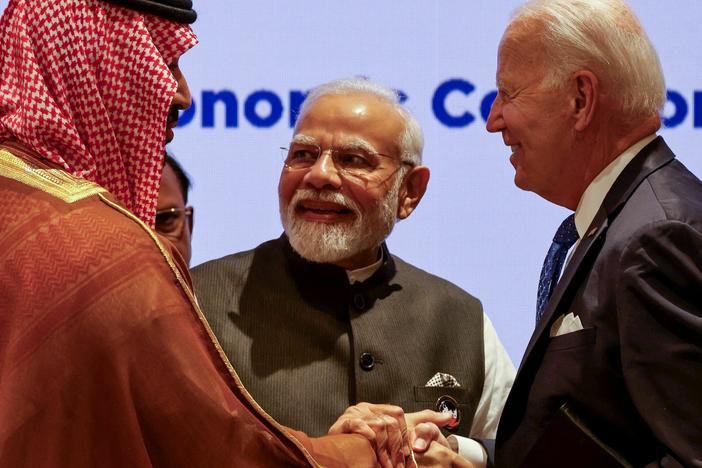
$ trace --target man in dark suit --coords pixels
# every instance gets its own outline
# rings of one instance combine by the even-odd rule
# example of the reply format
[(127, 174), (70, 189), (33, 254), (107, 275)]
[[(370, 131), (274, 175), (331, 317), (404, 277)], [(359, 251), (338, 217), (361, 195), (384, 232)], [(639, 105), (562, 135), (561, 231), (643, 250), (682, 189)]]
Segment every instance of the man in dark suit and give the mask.
[[(593, 453), (605, 446), (613, 459), (636, 466), (702, 466), (702, 183), (680, 163), (657, 132), (660, 126), (659, 112), (665, 100), (664, 81), (656, 53), (631, 9), (620, 0), (547, 0), (529, 3), (517, 12), (500, 42), (497, 75), (498, 94), (486, 123), (489, 132), (499, 132), (512, 151), (510, 161), (515, 168), (515, 185), (576, 212), (559, 228), (540, 279), (537, 323), (500, 421), (496, 443), (497, 466), (598, 466)], [(562, 429), (563, 405), (583, 430), (571, 432)]]
[[(537, 323), (501, 417), (492, 459), (497, 467), (702, 466), (702, 183), (681, 164), (657, 134), (666, 90), (657, 54), (631, 9), (622, 0), (536, 0), (522, 6), (509, 25), (499, 47), (497, 77), (498, 93), (488, 118), (487, 130), (500, 133), (511, 150), (510, 161), (515, 168), (515, 184), (575, 212), (562, 223), (548, 252), (539, 283), (536, 317)], [(426, 423), (415, 428), (420, 452), (430, 439), (449, 445), (434, 426)], [(421, 421), (415, 415), (407, 421)]]
[(315, 88), (306, 99), (285, 157), (279, 184), (280, 216), (286, 234), (252, 249), (206, 263), (193, 270), (196, 295), (216, 335), (246, 386), (266, 411), (281, 421), (314, 434), (324, 434), (348, 405), (363, 401), (398, 404), (409, 411), (441, 408), (456, 415), (450, 429), (459, 434), (493, 437), (504, 399), (510, 388), (514, 370), (478, 300), (451, 283), (419, 269), (390, 254), (385, 242), (397, 219), (406, 219), (418, 205), (428, 184), (429, 170), (420, 164), (423, 141), (419, 124), (399, 103), (397, 93), (366, 79), (338, 80)]

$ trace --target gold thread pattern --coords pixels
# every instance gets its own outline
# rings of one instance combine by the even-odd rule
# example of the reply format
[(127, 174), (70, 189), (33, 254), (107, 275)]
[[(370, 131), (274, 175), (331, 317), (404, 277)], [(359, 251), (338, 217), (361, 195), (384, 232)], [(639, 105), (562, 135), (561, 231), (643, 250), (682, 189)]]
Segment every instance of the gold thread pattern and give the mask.
[(108, 199), (104, 194), (108, 190), (90, 181), (75, 177), (59, 169), (42, 169), (34, 167), (5, 149), (0, 149), (0, 177), (8, 178), (36, 189), (55, 197), (69, 204), (82, 200), (96, 194), (107, 205), (120, 212), (135, 222), (151, 237), (174, 274), (178, 283), (184, 291), (214, 346), (236, 384), (250, 405), (254, 407), (272, 426), (276, 428), (298, 448), (313, 468), (321, 468), (300, 441), (289, 433), (262, 408), (245, 388), (210, 327), (188, 285), (166, 249), (153, 231), (146, 224), (127, 209)]
[(33, 167), (23, 160), (6, 150), (0, 150), (0, 177), (8, 178), (32, 187), (70, 204), (106, 191), (106, 189), (90, 181), (75, 177), (59, 169), (41, 169)]
[(0, 149), (0, 177), (11, 179), (41, 191), (70, 204), (97, 194), (104, 203), (128, 217), (146, 231), (158, 248), (182, 288), (209, 336), (214, 346), (236, 384), (250, 405), (254, 407), (271, 425), (277, 429), (299, 449), (311, 465), (316, 468), (321, 468), (304, 446), (296, 437), (286, 431), (284, 427), (269, 415), (253, 398), (244, 385), (230, 362), (201, 310), (194, 295), (168, 252), (151, 228), (127, 209), (110, 200), (103, 193), (108, 191), (94, 182), (73, 176), (59, 169), (42, 169), (34, 167), (5, 149)]
[(322, 468), (313, 458), (301, 442), (291, 434), (286, 431), (284, 427), (272, 418), (254, 399), (244, 386), (234, 368), (225, 354), (220, 344), (200, 308), (193, 293), (180, 272), (167, 249), (165, 248), (152, 229), (127, 209), (113, 202), (100, 193), (99, 198), (109, 206), (122, 213), (135, 222), (143, 229), (144, 229), (154, 242), (174, 274), (179, 284), (186, 294), (199, 319), (203, 325), (210, 339), (231, 375), (234, 379), (235, 383), (249, 403), (272, 425), (275, 427), (295, 445), (303, 454), (311, 465), (316, 468)]

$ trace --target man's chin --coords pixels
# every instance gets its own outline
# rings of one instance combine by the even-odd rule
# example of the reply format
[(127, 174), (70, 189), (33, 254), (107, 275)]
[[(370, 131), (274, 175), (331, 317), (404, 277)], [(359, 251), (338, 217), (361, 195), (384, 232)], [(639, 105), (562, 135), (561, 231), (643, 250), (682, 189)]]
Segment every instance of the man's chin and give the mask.
[(532, 191), (527, 177), (525, 175), (520, 168), (516, 167), (515, 169), (514, 182), (515, 186), (523, 190), (528, 191)]
[(299, 216), (295, 216), (293, 224), (297, 229), (299, 231), (305, 232), (311, 236), (322, 236), (330, 231), (343, 232), (348, 233), (353, 223), (334, 221), (323, 219), (308, 219), (305, 217)]
[(348, 225), (342, 227), (338, 224), (312, 222), (296, 217), (294, 222), (284, 228), (293, 248), (299, 255), (308, 260), (319, 263), (333, 263), (339, 259), (347, 257), (354, 250), (349, 234), (350, 234)]

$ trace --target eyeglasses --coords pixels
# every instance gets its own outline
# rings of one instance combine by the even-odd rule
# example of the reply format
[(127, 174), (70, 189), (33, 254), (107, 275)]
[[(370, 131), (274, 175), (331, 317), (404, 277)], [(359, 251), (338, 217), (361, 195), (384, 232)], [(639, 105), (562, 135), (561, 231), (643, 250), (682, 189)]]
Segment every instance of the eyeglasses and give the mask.
[(178, 208), (173, 207), (157, 211), (155, 221), (155, 230), (165, 237), (178, 239), (182, 234), (186, 219), (191, 217), (193, 212), (192, 207)]
[[(325, 150), (330, 152), (334, 167), (341, 175), (348, 179), (365, 185), (382, 183), (398, 171), (403, 164), (412, 167), (413, 163), (402, 161), (395, 157), (388, 155), (369, 151), (365, 149), (356, 147), (350, 148), (336, 148), (332, 147)], [(319, 145), (292, 142), (290, 148), (280, 147), (283, 154), (285, 168), (291, 171), (302, 171), (309, 170), (324, 153)], [(393, 170), (389, 175), (381, 169), (393, 166)]]

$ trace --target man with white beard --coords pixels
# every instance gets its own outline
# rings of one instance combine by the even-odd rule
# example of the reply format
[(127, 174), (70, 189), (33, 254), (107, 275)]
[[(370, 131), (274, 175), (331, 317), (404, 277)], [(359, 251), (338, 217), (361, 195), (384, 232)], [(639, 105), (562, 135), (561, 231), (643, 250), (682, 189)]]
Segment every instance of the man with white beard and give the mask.
[(286, 233), (251, 250), (206, 263), (193, 270), (196, 295), (219, 341), (247, 388), (267, 412), (282, 423), (315, 435), (324, 434), (347, 407), (362, 401), (398, 405), (408, 412), (430, 409), (452, 412), (454, 419), (447, 425), (451, 432), (479, 438), (493, 438), (504, 401), (514, 376), (514, 368), (478, 300), (454, 285), (413, 266), (390, 254), (385, 242), (397, 219), (406, 219), (419, 204), (429, 181), (429, 169), (420, 163), (424, 137), (416, 120), (401, 106), (396, 92), (362, 78), (330, 82), (311, 91), (302, 107), (289, 148), (284, 148), (284, 163), (279, 182), (280, 216)]

